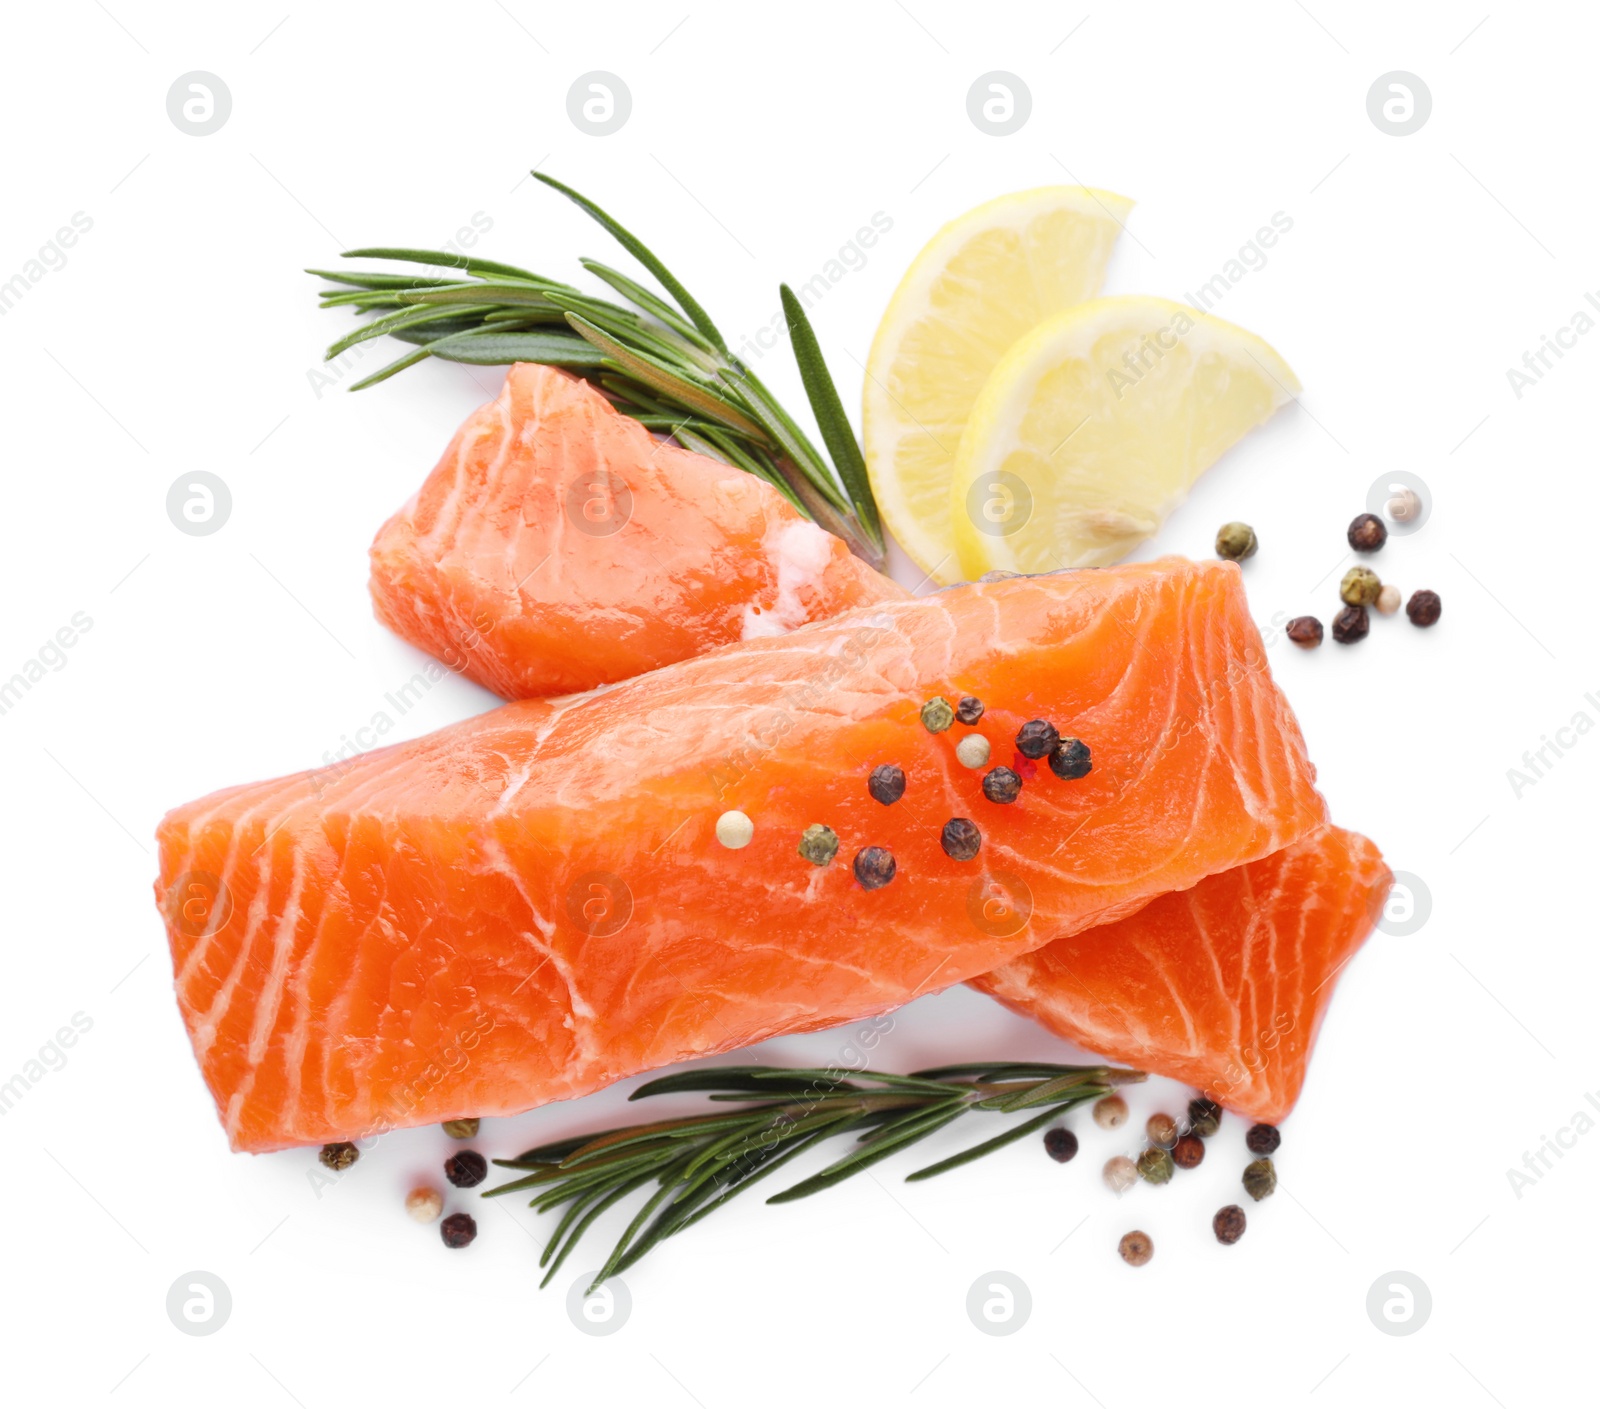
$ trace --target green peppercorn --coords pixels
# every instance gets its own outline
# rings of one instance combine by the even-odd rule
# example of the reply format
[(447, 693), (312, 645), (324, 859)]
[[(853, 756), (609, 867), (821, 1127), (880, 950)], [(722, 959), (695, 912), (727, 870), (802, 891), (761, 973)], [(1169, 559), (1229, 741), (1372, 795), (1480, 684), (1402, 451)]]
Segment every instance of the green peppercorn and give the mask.
[(1164, 1185), (1172, 1179), (1175, 1171), (1175, 1163), (1170, 1152), (1157, 1146), (1152, 1146), (1141, 1153), (1136, 1163), (1137, 1171), (1141, 1178), (1153, 1185)]
[(353, 1165), (359, 1158), (360, 1152), (355, 1144), (347, 1142), (324, 1144), (319, 1153), (319, 1162), (327, 1168), (336, 1172), (343, 1172)]
[(1254, 555), (1258, 548), (1257, 537), (1252, 527), (1245, 523), (1235, 521), (1223, 525), (1216, 536), (1215, 549), (1218, 556), (1228, 561), (1239, 561)]
[(937, 734), (948, 730), (954, 722), (956, 717), (955, 710), (943, 696), (934, 696), (921, 707), (920, 716), (922, 723), (929, 732)]
[(797, 851), (801, 857), (820, 867), (829, 865), (837, 853), (840, 841), (833, 829), (822, 824), (811, 824), (802, 834)]
[(447, 1121), (442, 1123), (442, 1128), (447, 1135), (454, 1139), (462, 1140), (475, 1138), (479, 1131), (480, 1123), (479, 1118), (474, 1117)]
[(1250, 1163), (1245, 1169), (1242, 1181), (1245, 1189), (1255, 1201), (1259, 1201), (1272, 1194), (1276, 1187), (1276, 1177), (1275, 1168), (1270, 1158), (1261, 1158)]
[(1342, 601), (1351, 606), (1369, 606), (1375, 603), (1382, 589), (1382, 584), (1377, 574), (1369, 567), (1358, 565), (1350, 569), (1341, 580), (1339, 594)]
[(1205, 1138), (1215, 1135), (1220, 1126), (1221, 1109), (1215, 1102), (1203, 1096), (1192, 1099), (1188, 1104), (1189, 1127), (1192, 1134)]

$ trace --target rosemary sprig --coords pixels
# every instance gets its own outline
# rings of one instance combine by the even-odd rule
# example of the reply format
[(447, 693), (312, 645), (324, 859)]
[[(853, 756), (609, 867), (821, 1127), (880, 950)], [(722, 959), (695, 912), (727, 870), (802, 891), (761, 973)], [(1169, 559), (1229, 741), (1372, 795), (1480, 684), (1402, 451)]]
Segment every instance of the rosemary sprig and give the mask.
[(625, 1230), (589, 1289), (632, 1266), (663, 1240), (680, 1232), (813, 1146), (835, 1135), (859, 1130), (857, 1145), (823, 1170), (768, 1198), (768, 1204), (788, 1203), (831, 1187), (974, 1111), (1033, 1114), (996, 1136), (907, 1176), (908, 1182), (930, 1178), (993, 1152), (1041, 1128), (1067, 1109), (1106, 1095), (1118, 1085), (1145, 1080), (1145, 1073), (1125, 1069), (1030, 1063), (982, 1063), (938, 1068), (906, 1075), (737, 1065), (687, 1072), (650, 1081), (630, 1098), (704, 1091), (712, 1102), (742, 1102), (740, 1109), (636, 1125), (552, 1142), (495, 1164), (527, 1173), (484, 1193), (488, 1197), (533, 1190), (530, 1206), (542, 1212), (566, 1206), (541, 1256), (546, 1286), (590, 1226), (606, 1209), (652, 1182), (658, 1185)]
[(855, 553), (882, 570), (885, 540), (862, 457), (803, 307), (786, 285), (780, 291), (803, 383), (831, 464), (749, 368), (734, 355), (705, 309), (646, 245), (587, 197), (549, 176), (534, 171), (535, 178), (567, 196), (617, 240), (666, 291), (666, 297), (592, 258), (580, 262), (627, 303), (617, 303), (509, 264), (441, 252), (386, 246), (345, 251), (342, 257), (389, 260), (459, 271), (455, 276), (307, 270), (338, 287), (322, 290), (322, 305), (377, 315), (327, 349), (329, 360), (370, 339), (388, 335), (414, 346), (412, 351), (352, 385), (351, 391), (372, 386), (429, 357), (480, 365), (529, 361), (563, 368), (594, 381), (619, 410), (690, 449), (755, 474), (777, 487), (799, 511), (848, 542)]

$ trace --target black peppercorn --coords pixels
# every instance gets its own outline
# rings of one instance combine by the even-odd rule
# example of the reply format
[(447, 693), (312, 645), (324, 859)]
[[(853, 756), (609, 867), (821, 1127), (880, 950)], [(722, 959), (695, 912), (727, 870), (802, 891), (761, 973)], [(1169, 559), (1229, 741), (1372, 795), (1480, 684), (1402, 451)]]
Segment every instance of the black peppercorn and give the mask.
[(1275, 1153), (1281, 1144), (1281, 1135), (1277, 1127), (1270, 1124), (1260, 1123), (1251, 1127), (1246, 1136), (1247, 1147), (1252, 1153), (1263, 1156)]
[(1014, 803), (1020, 794), (1021, 788), (1021, 779), (1018, 774), (1008, 767), (1002, 765), (994, 768), (984, 775), (981, 786), (985, 797), (992, 802), (1004, 804)]
[(1208, 1138), (1216, 1133), (1220, 1126), (1221, 1110), (1217, 1103), (1205, 1097), (1195, 1097), (1188, 1104), (1189, 1131), (1196, 1136)]
[(445, 1218), (440, 1225), (441, 1236), (445, 1246), (452, 1249), (464, 1248), (474, 1241), (477, 1235), (477, 1225), (472, 1216), (465, 1213), (455, 1213)]
[(487, 1178), (488, 1164), (484, 1157), (474, 1150), (463, 1150), (453, 1155), (445, 1162), (444, 1171), (449, 1183), (459, 1188), (473, 1188)]
[(1275, 1192), (1276, 1182), (1275, 1168), (1270, 1158), (1262, 1158), (1249, 1163), (1243, 1174), (1242, 1181), (1246, 1191), (1257, 1202)]
[(1371, 513), (1363, 513), (1351, 521), (1347, 531), (1347, 540), (1351, 548), (1358, 552), (1369, 553), (1378, 551), (1386, 543), (1388, 531), (1381, 518)]
[(1016, 750), (1026, 759), (1037, 760), (1049, 754), (1059, 740), (1059, 734), (1055, 727), (1046, 721), (1036, 719), (1025, 723), (1016, 734)]
[(903, 769), (897, 765), (885, 764), (875, 767), (869, 776), (868, 787), (869, 794), (879, 803), (887, 806), (896, 802), (903, 796), (906, 786), (906, 776)]
[(1369, 630), (1369, 617), (1366, 607), (1361, 605), (1348, 605), (1333, 619), (1332, 630), (1333, 639), (1339, 644), (1352, 644), (1365, 638)]
[(954, 860), (964, 862), (973, 860), (978, 854), (981, 844), (981, 833), (973, 822), (965, 818), (952, 818), (944, 824), (940, 840), (943, 851)]
[(855, 877), (864, 889), (871, 891), (887, 885), (895, 877), (896, 865), (894, 857), (888, 850), (875, 846), (870, 846), (857, 853), (853, 863)]
[(1218, 1242), (1227, 1245), (1234, 1245), (1242, 1237), (1246, 1227), (1246, 1216), (1244, 1211), (1239, 1205), (1228, 1205), (1219, 1210), (1214, 1216), (1212, 1226)]
[(1322, 624), (1318, 618), (1310, 616), (1301, 616), (1290, 621), (1286, 628), (1286, 635), (1291, 642), (1305, 649), (1315, 648), (1322, 642), (1324, 633)]
[(959, 723), (970, 726), (976, 724), (981, 718), (984, 712), (984, 705), (982, 701), (972, 696), (963, 696), (958, 702), (956, 709), (956, 718)]
[(1061, 737), (1051, 751), (1049, 755), (1049, 766), (1057, 777), (1070, 780), (1084, 777), (1092, 770), (1090, 748), (1076, 737)]
[(1047, 1131), (1044, 1138), (1045, 1148), (1053, 1160), (1063, 1163), (1071, 1160), (1078, 1153), (1079, 1143), (1074, 1133), (1070, 1130), (1057, 1127)]
[(1430, 627), (1440, 619), (1442, 608), (1441, 601), (1437, 593), (1427, 589), (1421, 589), (1413, 593), (1406, 606), (1407, 616), (1413, 624), (1419, 627)]
[(329, 1143), (322, 1147), (319, 1153), (319, 1162), (332, 1171), (343, 1172), (353, 1165), (359, 1158), (360, 1152), (356, 1145), (347, 1142)]

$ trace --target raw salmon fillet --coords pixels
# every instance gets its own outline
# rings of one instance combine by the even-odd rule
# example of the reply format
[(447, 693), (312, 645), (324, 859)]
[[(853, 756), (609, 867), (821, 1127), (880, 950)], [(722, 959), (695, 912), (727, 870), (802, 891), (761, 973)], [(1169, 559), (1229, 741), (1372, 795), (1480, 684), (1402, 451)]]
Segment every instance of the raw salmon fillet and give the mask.
[(1392, 877), (1375, 844), (1358, 834), (1328, 826), (1270, 856), (1209, 877), (1187, 891), (1162, 896), (1132, 916), (1088, 932), (1065, 936), (970, 982), (1089, 1051), (1184, 1081), (1253, 1119), (1275, 1123), (1288, 1114), (1300, 1094), (1313, 1045), (1338, 975), (1358, 950), (1381, 914)]
[[(352, 1138), (391, 1126), (512, 1112), (590, 1091), (635, 1072), (876, 1013), (988, 970), (1050, 940), (1134, 913), (1156, 896), (1282, 849), (1325, 821), (1300, 732), (1268, 673), (1236, 565), (1167, 561), (955, 587), (923, 599), (886, 602), (780, 636), (749, 641), (579, 696), (523, 701), (331, 768), (223, 791), (171, 812), (161, 823), (158, 899), (168, 926), (180, 1006), (230, 1140), (245, 1151)], [(985, 700), (981, 730), (1002, 747), (1029, 718), (1048, 718), (1091, 744), (1095, 771), (1069, 782), (1040, 767), (1014, 804), (989, 803), (954, 753), (964, 727), (930, 734), (918, 709), (933, 694)], [(974, 862), (950, 860), (938, 837), (950, 817), (972, 818), (984, 836)], [(892, 851), (898, 874), (870, 892), (854, 880), (851, 859), (869, 845)], [(867, 774), (877, 763), (899, 763), (909, 780), (902, 800), (884, 807), (867, 793)], [(842, 842), (833, 864), (818, 868), (796, 851), (803, 828), (829, 825)], [(755, 822), (751, 845), (730, 851), (714, 839), (718, 814), (736, 807)]]
[(370, 549), (370, 590), (378, 618), (406, 640), (505, 698), (537, 697), (579, 691), (633, 676), (740, 639), (777, 634), (854, 606), (905, 597), (903, 589), (849, 553), (843, 542), (801, 516), (777, 490), (753, 474), (656, 440), (588, 384), (550, 367), (513, 364), (499, 396), (468, 417), (417, 495), (382, 527)]

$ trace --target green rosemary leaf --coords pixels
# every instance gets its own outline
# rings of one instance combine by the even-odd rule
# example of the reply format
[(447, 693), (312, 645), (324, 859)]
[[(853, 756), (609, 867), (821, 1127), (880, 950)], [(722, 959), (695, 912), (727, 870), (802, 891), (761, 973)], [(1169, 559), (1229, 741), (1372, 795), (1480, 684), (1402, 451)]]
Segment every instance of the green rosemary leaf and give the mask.
[(677, 1191), (674, 1180), (681, 1166), (672, 1166), (662, 1172), (662, 1187), (646, 1201), (619, 1239), (612, 1252), (595, 1277), (591, 1285), (591, 1291), (614, 1273), (617, 1264), (625, 1254), (630, 1244), (662, 1202), (674, 1196)]
[(663, 1094), (676, 1094), (709, 1091), (745, 1091), (769, 1093), (788, 1085), (797, 1090), (811, 1089), (810, 1071), (801, 1072), (791, 1069), (752, 1065), (693, 1069), (656, 1078), (642, 1085), (629, 1097), (630, 1101)]
[(374, 385), (423, 360), (431, 354), (426, 346), (405, 355), (369, 376), (353, 384), (349, 389), (353, 392)]
[(847, 417), (804, 308), (787, 284), (780, 284), (780, 296), (802, 382), (823, 439), (841, 481), (861, 521), (880, 552), (884, 546), (881, 526), (860, 446)]
[(468, 332), (455, 334), (426, 345), (432, 354), (445, 360), (478, 365), (495, 365), (518, 361), (578, 369), (598, 367), (604, 364), (604, 357), (585, 340), (567, 335), (534, 331), (499, 333), (501, 332)]
[(568, 314), (568, 321), (582, 336), (606, 353), (615, 363), (647, 385), (708, 417), (749, 434), (760, 435), (762, 429), (741, 411), (733, 402), (704, 386), (688, 381), (676, 370), (643, 353), (633, 352), (577, 314)]
[(331, 360), (358, 343), (402, 329), (461, 318), (469, 314), (475, 315), (488, 310), (492, 305), (475, 306), (436, 308), (428, 307), (403, 309), (369, 321), (330, 346), (325, 355), (325, 360)]
[(717, 351), (729, 355), (726, 343), (716, 326), (705, 311), (666, 267), (644, 244), (589, 199), (554, 178), (536, 171), (531, 173), (538, 180), (565, 195), (592, 217), (626, 249), (648, 269), (676, 301), (682, 310)]
[(408, 248), (372, 247), (341, 252), (341, 258), (374, 258), (395, 260), (434, 266), (459, 268), (477, 276), (499, 276), (554, 287), (564, 287), (519, 267), (447, 252)]
[(925, 1137), (965, 1114), (965, 1105), (958, 1101), (944, 1102), (924, 1113), (918, 1121), (900, 1125), (890, 1134), (863, 1145), (817, 1174), (769, 1198), (767, 1204), (781, 1204), (804, 1198), (831, 1187), (858, 1172), (890, 1156), (903, 1146)]
[(303, 272), (338, 283), (351, 285), (364, 290), (380, 290), (438, 286), (458, 281), (434, 276), (372, 272), (351, 273), (317, 269), (305, 269)]
[(495, 303), (504, 305), (548, 308), (553, 306), (547, 291), (518, 284), (471, 282), (424, 289), (395, 291), (393, 297), (398, 304), (407, 305), (460, 303), (465, 304)]
[(1059, 1109), (1052, 1108), (1039, 1114), (1003, 1133), (965, 1151), (907, 1175), (907, 1182), (922, 1181), (981, 1158), (1018, 1140), (1047, 1125), (1059, 1116)]
[(1070, 1074), (1030, 1086), (1025, 1085), (1015, 1093), (977, 1103), (982, 1107), (994, 1109), (1003, 1113), (1014, 1112), (1045, 1104), (1058, 1105), (1066, 1098), (1077, 1104), (1090, 1096), (1097, 1098), (1108, 1093), (1110, 1088), (1090, 1082), (1080, 1075)]
[(654, 316), (685, 338), (708, 352), (715, 351), (711, 342), (688, 320), (679, 312), (642, 285), (627, 276), (597, 260), (583, 257), (579, 259), (583, 267), (642, 309)]
[[(590, 1225), (607, 1209), (624, 1197), (649, 1181), (651, 1175), (647, 1173), (627, 1181), (592, 1205), (572, 1229), (567, 1241), (550, 1263), (548, 1270), (540, 1283), (541, 1288), (547, 1286)], [(587, 1290), (587, 1294), (592, 1293), (599, 1284), (599, 1278)], [(548, 1246), (544, 1258), (550, 1257), (550, 1250)]]

